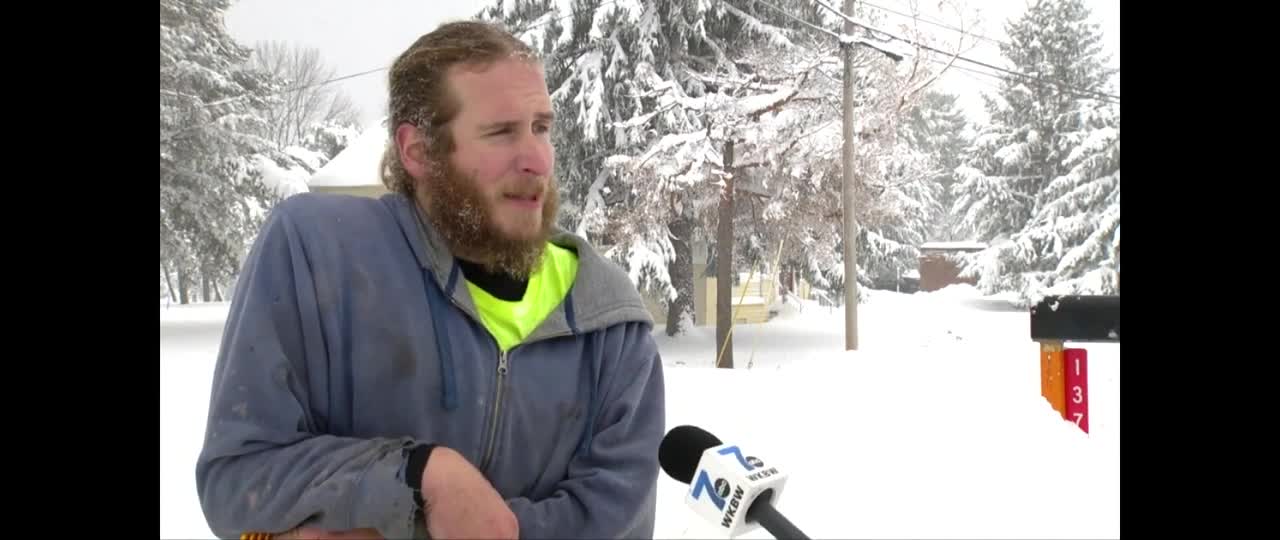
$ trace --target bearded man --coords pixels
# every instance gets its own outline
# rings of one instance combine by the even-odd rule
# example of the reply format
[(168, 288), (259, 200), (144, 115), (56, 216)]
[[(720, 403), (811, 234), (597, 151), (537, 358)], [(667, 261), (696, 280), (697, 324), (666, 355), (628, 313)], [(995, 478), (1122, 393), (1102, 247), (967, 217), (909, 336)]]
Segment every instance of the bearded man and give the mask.
[(581, 238), (556, 227), (552, 104), (536, 52), (501, 28), (480, 22), (455, 22), (422, 36), (397, 58), (389, 74), (389, 144), (379, 169), (390, 193), (377, 199), (304, 193), (285, 200), (267, 218), (238, 279), (217, 360), (203, 446), (196, 468), (198, 494), (207, 522), (218, 537), (235, 538), (246, 532), (273, 534), (278, 538), (652, 538), (659, 448), (665, 425), (663, 370), (647, 309), (626, 274)]

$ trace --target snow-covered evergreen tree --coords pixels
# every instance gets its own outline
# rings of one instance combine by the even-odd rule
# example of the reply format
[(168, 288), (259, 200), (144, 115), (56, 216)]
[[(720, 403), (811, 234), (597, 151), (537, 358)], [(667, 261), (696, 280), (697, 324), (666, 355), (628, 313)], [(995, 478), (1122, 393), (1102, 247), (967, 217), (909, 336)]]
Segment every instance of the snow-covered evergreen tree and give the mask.
[(573, 0), (567, 31), (560, 37), (558, 46), (548, 60), (550, 76), (548, 81), (557, 115), (557, 125), (552, 137), (557, 149), (557, 178), (560, 184), (562, 207), (562, 226), (586, 235), (584, 219), (589, 209), (600, 206), (599, 194), (592, 191), (593, 186), (599, 187), (602, 181), (603, 159), (615, 144), (610, 124), (627, 110), (627, 103), (616, 103), (618, 97), (627, 95), (625, 79), (629, 76), (628, 53), (621, 43), (634, 40), (635, 30), (629, 19), (629, 12), (619, 7), (601, 8), (602, 0)]
[(865, 160), (862, 172), (866, 177), (861, 184), (858, 200), (860, 212), (859, 257), (860, 282), (874, 288), (894, 290), (901, 275), (918, 265), (919, 247), (924, 242), (946, 239), (949, 230), (948, 189), (952, 182), (952, 169), (958, 165), (964, 148), (964, 130), (967, 123), (953, 96), (925, 90), (916, 105), (908, 107), (902, 116), (889, 116), (897, 124), (892, 136), (883, 136), (872, 140), (870, 160)]
[[(608, 216), (591, 222), (606, 224), (617, 240), (616, 252), (642, 287), (662, 292), (669, 301), (668, 333), (677, 332), (692, 315), (692, 244), (697, 241), (712, 243), (703, 231), (717, 230), (716, 208), (728, 173), (736, 168), (766, 167), (793, 141), (806, 116), (786, 109), (789, 103), (819, 98), (802, 96), (822, 64), (822, 55), (802, 47), (802, 33), (764, 23), (736, 2), (707, 3), (688, 0), (666, 0), (646, 4), (637, 18), (638, 38), (629, 60), (635, 69), (630, 88), (634, 115), (616, 124), (614, 156), (607, 161), (616, 175), (606, 188), (615, 190), (624, 210), (610, 213), (606, 206), (594, 210)], [(808, 62), (785, 63), (803, 58)], [(750, 211), (745, 203), (737, 208)]]
[(1043, 202), (1024, 228), (969, 259), (969, 271), (980, 278), (979, 286), (989, 291), (1018, 291), (1027, 303), (1044, 294), (1118, 294), (1120, 226), (1119, 116), (1110, 105), (1098, 104), (1096, 110), (1083, 113), (1085, 125), (1062, 136), (1074, 150), (1063, 160), (1064, 174), (1053, 179), (1037, 199)]
[(956, 217), (950, 211), (956, 200), (951, 190), (956, 181), (955, 169), (962, 164), (966, 149), (970, 143), (968, 130), (969, 122), (958, 102), (957, 96), (936, 91), (929, 91), (924, 94), (919, 105), (911, 110), (905, 128), (905, 134), (912, 148), (922, 153), (929, 161), (929, 177), (939, 186), (938, 202), (941, 206), (940, 215), (927, 235), (929, 241), (949, 241), (955, 239)]
[(244, 68), (250, 51), (233, 40), (224, 28), (222, 16), (232, 3), (228, 0), (160, 1), (160, 217), (161, 265), (175, 273), (181, 303), (190, 302), (194, 285), (201, 284), (201, 300), (221, 299), (221, 287), (238, 272), (240, 261), (267, 209), (279, 198), (261, 182), (256, 170), (255, 155), (273, 153), (272, 145), (258, 134), (266, 132), (261, 113), (281, 86), (267, 74)]
[(564, 30), (561, 20), (563, 14), (554, 0), (496, 0), (495, 6), (481, 12), (480, 19), (500, 22), (517, 37), (545, 56), (550, 55), (556, 48)]
[(1114, 293), (1114, 254), (1119, 244), (1119, 108), (1107, 83), (1113, 73), (1101, 51), (1101, 32), (1081, 0), (1040, 0), (1018, 19), (1006, 25), (1011, 43), (1000, 48), (1015, 70), (1038, 78), (1008, 77), (1002, 85), (998, 99), (986, 99), (992, 123), (979, 133), (964, 164), (956, 170), (960, 182), (954, 186), (960, 230), (971, 237), (993, 243), (987, 250), (966, 258), (965, 275), (978, 277), (980, 286), (988, 292), (1015, 291), (1028, 300), (1056, 291)]
[(911, 145), (904, 136), (890, 143), (872, 176), (863, 183), (859, 217), (858, 263), (861, 283), (877, 289), (893, 289), (902, 273), (917, 266), (920, 245), (928, 240), (930, 233), (941, 219), (943, 211), (940, 201), (943, 187), (932, 174), (934, 157)]

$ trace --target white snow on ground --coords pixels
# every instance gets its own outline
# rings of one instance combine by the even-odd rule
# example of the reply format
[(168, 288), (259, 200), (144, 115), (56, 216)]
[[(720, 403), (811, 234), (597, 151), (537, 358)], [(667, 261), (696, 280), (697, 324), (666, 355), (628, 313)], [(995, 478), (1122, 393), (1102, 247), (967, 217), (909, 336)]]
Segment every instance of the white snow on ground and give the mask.
[[(792, 474), (778, 508), (812, 538), (1119, 538), (1119, 345), (1077, 344), (1089, 352), (1090, 435), (1061, 419), (1039, 395), (1038, 346), (1029, 340), (1027, 312), (995, 310), (970, 287), (951, 287), (942, 291), (909, 295), (874, 290), (859, 309), (860, 349), (843, 352), (843, 310), (790, 303), (769, 323), (735, 327), (735, 370), (713, 370), (714, 328), (693, 327), (687, 336), (674, 339), (658, 334), (667, 369), (668, 427), (695, 423)], [(223, 305), (161, 307), (160, 415), (161, 431), (160, 538), (213, 538), (202, 518), (194, 486), (194, 464), (202, 439), (212, 367), (227, 307)], [(718, 538), (716, 530), (700, 521), (682, 502), (687, 486), (661, 474), (656, 538)], [(761, 529), (746, 538), (772, 538)]]

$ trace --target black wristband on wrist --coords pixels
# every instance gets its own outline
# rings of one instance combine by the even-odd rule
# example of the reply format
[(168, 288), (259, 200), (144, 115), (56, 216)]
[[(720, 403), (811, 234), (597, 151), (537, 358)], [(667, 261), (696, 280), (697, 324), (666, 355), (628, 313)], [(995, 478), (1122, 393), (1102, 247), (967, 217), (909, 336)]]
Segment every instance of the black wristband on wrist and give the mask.
[(420, 510), (424, 505), (424, 501), (421, 492), (421, 484), (422, 476), (431, 453), (437, 445), (434, 444), (420, 444), (411, 450), (407, 459), (405, 477), (405, 482), (412, 492), (415, 504)]

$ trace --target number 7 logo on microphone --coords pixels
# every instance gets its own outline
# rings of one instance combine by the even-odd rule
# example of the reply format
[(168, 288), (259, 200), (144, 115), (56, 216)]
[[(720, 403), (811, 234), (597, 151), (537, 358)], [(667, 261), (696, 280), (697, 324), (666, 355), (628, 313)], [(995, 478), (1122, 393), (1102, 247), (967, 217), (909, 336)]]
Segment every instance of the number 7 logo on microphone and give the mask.
[[(718, 478), (713, 482), (705, 466), (699, 470), (690, 495), (695, 501), (701, 499), (705, 494), (718, 509), (723, 510), (726, 498), (730, 495), (730, 484), (725, 478)], [(731, 445), (715, 451), (718, 455), (735, 457), (737, 462), (746, 472), (750, 472), (763, 465), (761, 460), (753, 456), (744, 456), (738, 446)]]
[(703, 469), (699, 471), (691, 492), (691, 496), (694, 501), (700, 500), (704, 493), (719, 510), (724, 510), (725, 499), (729, 494), (729, 489), (727, 481), (722, 478), (715, 480), (714, 486), (706, 469)]
[(715, 524), (719, 533), (726, 533), (731, 538), (759, 527), (759, 523), (747, 521), (746, 514), (760, 494), (769, 491), (771, 504), (776, 504), (781, 496), (787, 475), (775, 466), (766, 466), (762, 460), (754, 456), (745, 454), (738, 445), (723, 444), (703, 450), (685, 501), (696, 513), (709, 523)]
[[(701, 463), (689, 496), (695, 501), (701, 500), (705, 494), (718, 509), (723, 510), (732, 488), (730, 478), (742, 476), (741, 474), (731, 474), (727, 477), (718, 477), (713, 481), (706, 464)], [(729, 445), (714, 451), (719, 456), (733, 456), (735, 461), (747, 474), (755, 471), (764, 465), (762, 460), (754, 456), (745, 456), (737, 445)], [(754, 481), (760, 479), (755, 476), (765, 476), (761, 475), (751, 475), (750, 480)]]
[(720, 449), (717, 453), (721, 455), (733, 455), (741, 465), (745, 471), (750, 472), (759, 467), (763, 466), (763, 462), (758, 458), (754, 456), (744, 456), (738, 446), (734, 445)]

